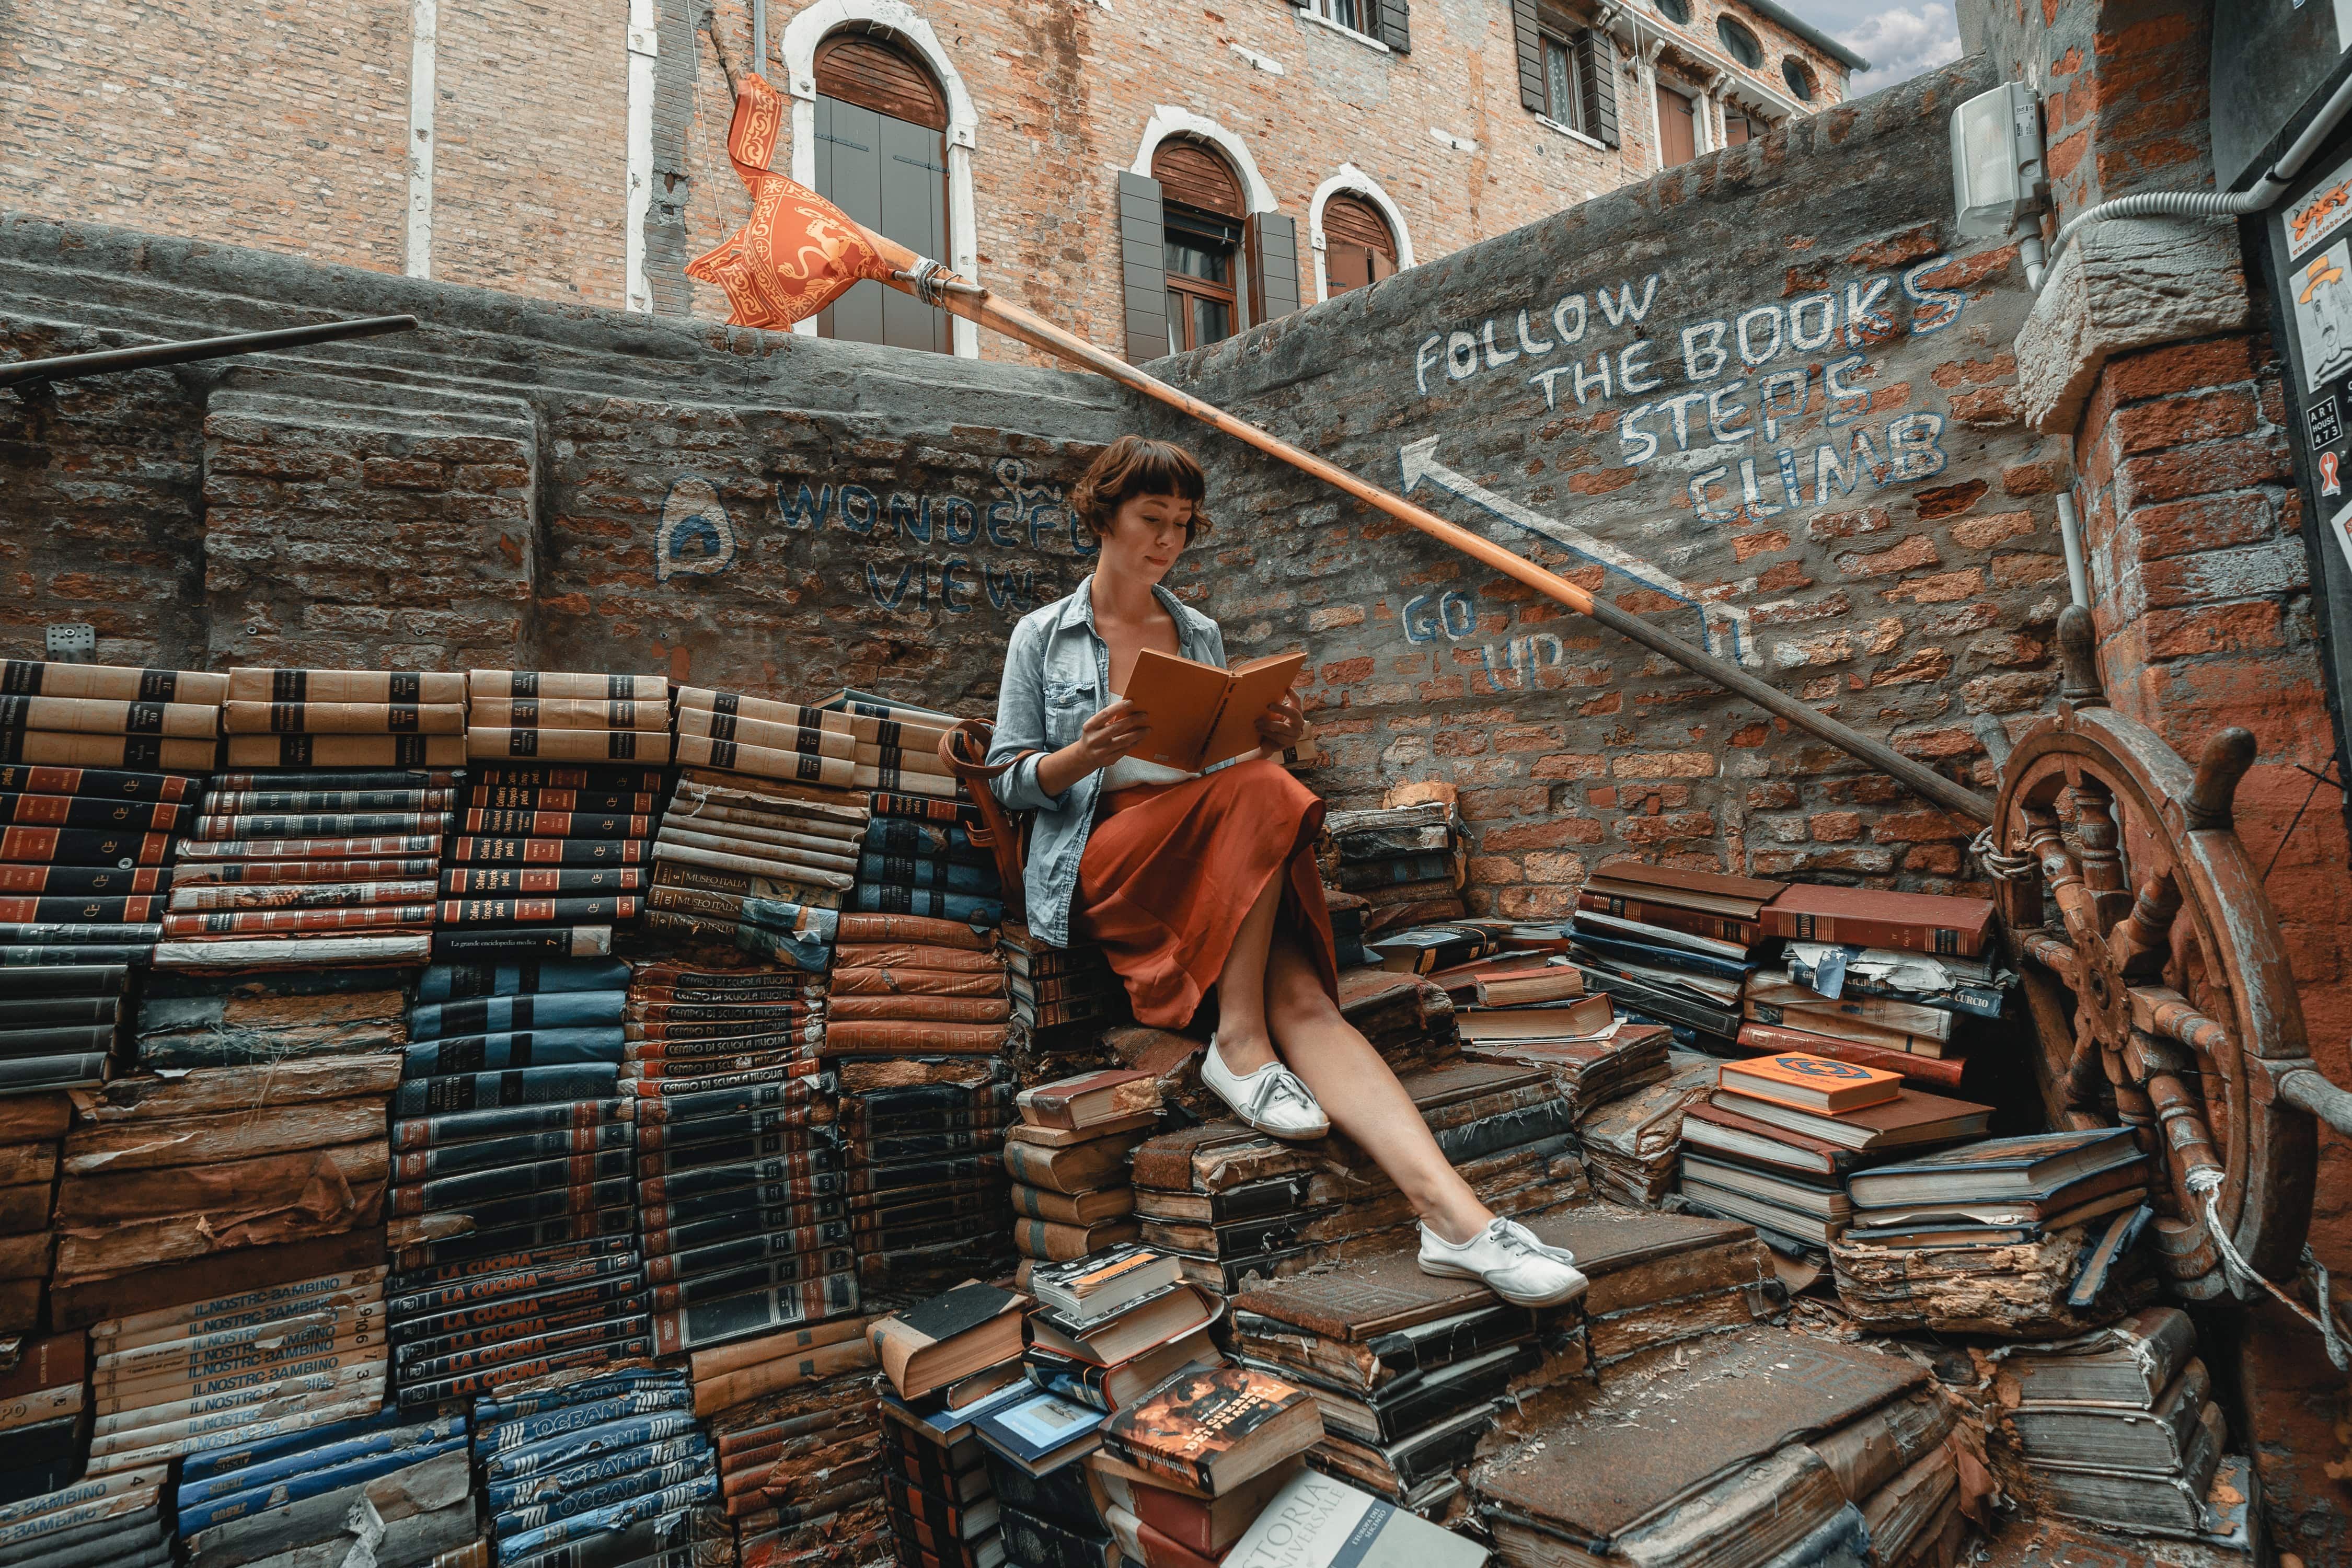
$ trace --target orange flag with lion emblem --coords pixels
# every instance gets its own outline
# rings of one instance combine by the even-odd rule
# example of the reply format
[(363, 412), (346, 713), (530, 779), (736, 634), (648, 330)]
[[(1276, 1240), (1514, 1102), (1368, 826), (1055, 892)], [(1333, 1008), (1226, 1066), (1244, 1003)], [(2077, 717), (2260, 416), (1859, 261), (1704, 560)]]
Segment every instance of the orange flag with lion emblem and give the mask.
[(761, 76), (748, 73), (739, 86), (728, 142), (729, 158), (753, 198), (751, 216), (731, 237), (687, 265), (687, 276), (720, 287), (731, 303), (730, 323), (780, 331), (816, 315), (862, 279), (887, 282), (891, 272), (863, 229), (823, 197), (769, 168), (782, 129), (785, 101)]

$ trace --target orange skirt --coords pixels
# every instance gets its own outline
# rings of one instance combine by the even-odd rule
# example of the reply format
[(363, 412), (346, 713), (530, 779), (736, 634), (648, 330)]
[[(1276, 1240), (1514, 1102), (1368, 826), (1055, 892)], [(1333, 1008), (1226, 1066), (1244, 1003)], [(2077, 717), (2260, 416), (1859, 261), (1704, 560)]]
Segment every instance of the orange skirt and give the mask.
[(1139, 1022), (1174, 1030), (1188, 1024), (1224, 965), (1240, 925), (1271, 879), (1283, 878), (1278, 927), (1298, 933), (1326, 990), (1337, 1000), (1336, 944), (1311, 849), (1325, 814), (1322, 801), (1272, 760), (1260, 759), (1176, 784), (1130, 787), (1104, 796), (1105, 816), (1091, 828), (1071, 913), (1073, 936), (1098, 943), (1127, 986)]

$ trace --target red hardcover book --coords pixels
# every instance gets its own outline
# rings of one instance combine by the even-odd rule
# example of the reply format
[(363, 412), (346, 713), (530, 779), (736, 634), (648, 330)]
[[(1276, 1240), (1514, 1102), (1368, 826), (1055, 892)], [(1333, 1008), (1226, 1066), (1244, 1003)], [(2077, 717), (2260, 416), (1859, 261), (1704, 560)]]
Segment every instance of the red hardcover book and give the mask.
[(647, 842), (640, 839), (593, 841), (542, 837), (496, 837), (466, 836), (451, 838), (446, 858), (452, 863), (478, 862), (490, 864), (564, 865), (641, 864), (646, 858)]
[(59, 859), (61, 849), (76, 860), (86, 853), (106, 864), (163, 865), (170, 852), (172, 836), (164, 833), (110, 833), (89, 829), (13, 826), (0, 829), (0, 861), (47, 862)]
[(1801, 1052), (1900, 1075), (1910, 1083), (1938, 1089), (1958, 1089), (1967, 1063), (1961, 1058), (1934, 1058), (1864, 1045), (1798, 1029), (1750, 1022), (1741, 1026), (1736, 1040), (1740, 1047), (1766, 1053)]
[(148, 894), (113, 897), (0, 897), (0, 922), (15, 923), (54, 922), (68, 923), (103, 921), (110, 923), (142, 923), (163, 918), (164, 900)]
[(1588, 890), (1579, 893), (1578, 909), (1681, 932), (1752, 946), (1761, 938), (1761, 922), (1717, 915), (1698, 910)]
[(444, 890), (454, 895), (541, 895), (638, 892), (645, 887), (645, 871), (635, 867), (538, 868), (497, 867), (493, 868), (453, 868), (444, 875)]
[(1995, 918), (1990, 900), (1810, 885), (1793, 885), (1778, 894), (1763, 910), (1762, 923), (1765, 935), (1804, 941), (1885, 947), (1948, 956), (1976, 957), (1983, 952)]
[(468, 834), (522, 837), (583, 837), (631, 838), (650, 837), (655, 830), (655, 819), (650, 814), (588, 813), (550, 809), (486, 809), (474, 806), (464, 813), (463, 830)]
[(173, 939), (222, 938), (259, 934), (428, 927), (433, 923), (433, 905), (383, 904), (322, 910), (245, 910), (167, 914), (162, 921), (163, 937)]
[(110, 868), (58, 867), (42, 864), (0, 864), (0, 894), (69, 896), (88, 892), (107, 895), (149, 894), (162, 891), (172, 883), (172, 871), (156, 867), (125, 870)]
[(126, 800), (173, 802), (187, 800), (197, 792), (195, 777), (186, 774), (79, 767), (16, 764), (0, 767), (0, 791)]
[(0, 792), (0, 821), (14, 825), (82, 827), (121, 832), (169, 830), (178, 826), (189, 807), (169, 803), (134, 801), (52, 794)]
[(545, 924), (550, 923), (598, 924), (635, 918), (642, 901), (630, 894), (605, 898), (547, 898), (459, 899), (440, 901), (438, 921), (451, 926), (498, 923)]
[(898, 1022), (866, 1022), (828, 1025), (823, 1050), (827, 1057), (858, 1054), (884, 1055), (959, 1054), (982, 1056), (992, 1055), (1003, 1047), (1009, 1031), (1002, 1025), (956, 1025)]
[(992, 951), (996, 942), (993, 930), (975, 931), (970, 924), (957, 921), (898, 913), (844, 913), (839, 917), (836, 942), (841, 944), (886, 943), (900, 942), (982, 952)]

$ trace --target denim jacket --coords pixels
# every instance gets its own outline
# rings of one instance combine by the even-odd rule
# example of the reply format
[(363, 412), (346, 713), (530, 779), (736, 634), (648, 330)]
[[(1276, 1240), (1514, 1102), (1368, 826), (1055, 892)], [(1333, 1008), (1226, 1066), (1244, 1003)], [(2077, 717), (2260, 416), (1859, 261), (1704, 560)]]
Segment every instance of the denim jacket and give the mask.
[[(990, 785), (1005, 807), (1035, 811), (1024, 880), (1029, 926), (1035, 937), (1056, 947), (1069, 944), (1069, 911), (1100, 794), (1102, 772), (1088, 773), (1057, 797), (1044, 792), (1037, 767), (1044, 755), (1076, 742), (1084, 723), (1108, 703), (1108, 648), (1094, 626), (1090, 573), (1069, 595), (1027, 615), (1016, 625), (1009, 640), (990, 763), (1017, 761)], [(1179, 602), (1168, 589), (1155, 585), (1154, 594), (1175, 622), (1182, 657), (1223, 668), (1226, 662), (1221, 631), (1215, 621)]]

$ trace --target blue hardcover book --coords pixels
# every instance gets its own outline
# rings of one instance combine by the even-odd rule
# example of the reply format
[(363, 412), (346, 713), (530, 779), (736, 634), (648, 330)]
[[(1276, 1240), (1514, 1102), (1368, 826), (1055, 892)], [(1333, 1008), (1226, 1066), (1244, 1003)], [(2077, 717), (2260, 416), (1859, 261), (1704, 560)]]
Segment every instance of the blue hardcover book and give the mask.
[(1001, 924), (1003, 918), (1003, 900), (971, 894), (904, 887), (862, 884), (854, 890), (854, 909), (858, 913), (897, 913), (963, 921), (981, 927)]
[(428, 1121), (395, 1121), (392, 1146), (396, 1151), (439, 1148), (492, 1138), (565, 1131), (586, 1126), (633, 1126), (635, 1107), (632, 1100), (614, 1099), (589, 1104), (562, 1103), (505, 1107), (435, 1116)]
[(391, 1109), (394, 1118), (425, 1117), (446, 1112), (577, 1100), (608, 1100), (615, 1098), (620, 1071), (616, 1063), (537, 1068), (410, 1079), (399, 1084)]
[(389, 1404), (373, 1415), (309, 1428), (184, 1458), (182, 1465), (183, 1484), (250, 1468), (288, 1454), (306, 1452), (320, 1446), (341, 1443), (415, 1425)]
[(859, 882), (866, 885), (891, 885), (917, 889), (940, 889), (961, 893), (998, 896), (1003, 884), (992, 865), (976, 865), (928, 857), (878, 855), (870, 853), (860, 856), (857, 872)]
[[(670, 1409), (631, 1411), (502, 1450), (487, 1450), (483, 1456), (486, 1476), (495, 1481), (516, 1480), (566, 1470), (612, 1455), (698, 1434), (689, 1390), (685, 1403)], [(597, 1412), (618, 1401), (576, 1409)]]
[(403, 1075), (411, 1079), (519, 1068), (621, 1061), (625, 1043), (621, 1026), (547, 1029), (451, 1037), (406, 1047)]
[(867, 854), (932, 857), (973, 864), (993, 865), (992, 849), (973, 844), (966, 828), (961, 826), (926, 822), (909, 818), (874, 817), (866, 825), (861, 847)]
[[(593, 1455), (561, 1468), (491, 1482), (488, 1489), (488, 1507), (493, 1513), (506, 1513), (541, 1503), (618, 1479), (677, 1465), (688, 1467), (688, 1473), (713, 1463), (711, 1447), (690, 1419), (667, 1437)], [(678, 1417), (664, 1418), (675, 1424)]]
[(1761, 966), (1686, 950), (1645, 943), (1601, 934), (1583, 926), (1577, 927), (1574, 940), (1580, 944), (1627, 963), (1693, 973), (1737, 982)]
[(175, 1505), (184, 1512), (195, 1505), (265, 1486), (278, 1479), (383, 1454), (406, 1453), (419, 1458), (430, 1456), (421, 1450), (467, 1434), (467, 1418), (457, 1415), (404, 1426), (385, 1426), (347, 1436), (323, 1436), (320, 1432), (307, 1435), (319, 1439), (310, 1444), (292, 1443), (276, 1455), (242, 1466), (195, 1476), (184, 1475)]
[(715, 1471), (708, 1471), (689, 1481), (539, 1526), (508, 1531), (500, 1521), (493, 1521), (499, 1562), (507, 1563), (568, 1542), (586, 1540), (709, 1500), (718, 1495), (719, 1480)]
[(969, 1412), (972, 1431), (984, 1445), (1033, 1474), (1041, 1474), (1076, 1459), (1098, 1446), (1100, 1428), (1110, 1419), (1105, 1412), (1035, 1389), (1024, 1382), (1013, 1385), (1024, 1397), (990, 1402)]
[(691, 1407), (691, 1385), (682, 1373), (646, 1368), (632, 1368), (598, 1375), (594, 1379), (533, 1394), (497, 1399), (480, 1398), (476, 1401), (474, 1417), (478, 1441), (486, 1452), (499, 1452), (548, 1436), (639, 1413)]
[(625, 988), (530, 995), (504, 995), (416, 1005), (410, 1014), (409, 1034), (412, 1044), (457, 1036), (620, 1024), (625, 1011)]
[(289, 1503), (359, 1484), (467, 1447), (463, 1430), (437, 1441), (363, 1455), (283, 1475), (244, 1490), (222, 1494), (192, 1507), (183, 1504), (178, 1510), (178, 1530), (184, 1540), (205, 1530)]
[(691, 1557), (697, 1547), (697, 1514), (692, 1510), (677, 1510), (645, 1520), (600, 1538), (556, 1547), (521, 1558), (504, 1558), (501, 1568), (676, 1568), (675, 1560), (681, 1552), (690, 1559), (684, 1568), (693, 1568)]
[(525, 960), (488, 963), (439, 962), (426, 967), (419, 977), (416, 994), (419, 1003), (442, 1002), (467, 998), (585, 991), (625, 989), (632, 977), (627, 964), (618, 960), (569, 960), (541, 962)]

